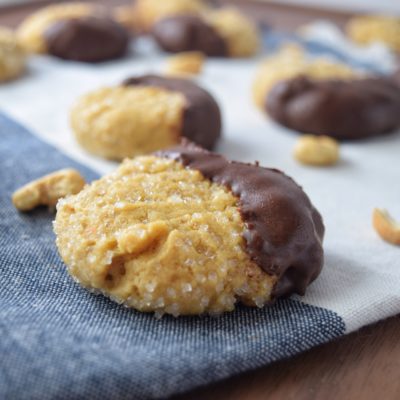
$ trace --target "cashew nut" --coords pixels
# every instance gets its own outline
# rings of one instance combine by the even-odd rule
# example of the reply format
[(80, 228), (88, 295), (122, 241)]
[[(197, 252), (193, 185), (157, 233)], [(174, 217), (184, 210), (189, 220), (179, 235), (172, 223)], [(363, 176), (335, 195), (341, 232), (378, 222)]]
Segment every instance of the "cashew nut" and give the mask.
[(84, 178), (74, 169), (63, 169), (42, 177), (27, 184), (13, 193), (12, 202), (17, 209), (23, 211), (28, 211), (40, 205), (55, 206), (59, 199), (68, 195), (75, 194), (81, 191), (85, 184)]

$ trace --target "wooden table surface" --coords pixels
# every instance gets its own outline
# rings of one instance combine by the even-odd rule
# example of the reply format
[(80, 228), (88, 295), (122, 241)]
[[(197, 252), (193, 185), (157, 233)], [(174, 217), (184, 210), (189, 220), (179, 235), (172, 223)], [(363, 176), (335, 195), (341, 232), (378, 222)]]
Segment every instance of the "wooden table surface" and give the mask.
[[(294, 399), (298, 400), (331, 399), (400, 400), (400, 314), (325, 345), (313, 349), (296, 357), (207, 386), (173, 398), (179, 400), (221, 399), (228, 400)], [(291, 29), (317, 18), (329, 19), (342, 26), (350, 16), (346, 13), (325, 11), (300, 7), (291, 7), (269, 2), (238, 1), (229, 1), (241, 6), (244, 11), (259, 21), (281, 29)], [(10, 7), (0, 9), (0, 24), (14, 26), (27, 14), (47, 1), (38, 1), (29, 5)], [(106, 4), (124, 4), (127, 0), (101, 0)], [(215, 2), (229, 2), (224, 0)]]

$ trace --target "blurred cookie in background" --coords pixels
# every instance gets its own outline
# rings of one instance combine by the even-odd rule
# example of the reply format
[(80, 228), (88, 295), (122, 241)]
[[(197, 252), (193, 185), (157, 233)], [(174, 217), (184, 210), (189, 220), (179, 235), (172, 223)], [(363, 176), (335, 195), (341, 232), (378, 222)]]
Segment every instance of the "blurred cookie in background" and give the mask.
[(164, 18), (180, 15), (198, 15), (208, 9), (208, 7), (206, 3), (200, 0), (138, 0), (134, 2), (134, 17), (139, 29), (144, 32), (149, 32), (156, 22)]
[(26, 66), (26, 56), (25, 52), (22, 47), (18, 44), (17, 39), (15, 35), (11, 30), (6, 28), (0, 27), (0, 82), (8, 81), (16, 78), (23, 74), (25, 70)]
[(355, 76), (357, 72), (347, 65), (323, 56), (312, 58), (308, 57), (302, 48), (292, 43), (282, 47), (278, 52), (267, 57), (260, 65), (257, 70), (253, 83), (253, 99), (256, 105), (262, 109), (264, 109), (267, 97), (270, 91), (278, 82), (301, 75), (309, 76), (321, 80), (331, 78), (351, 78)]
[(393, 16), (373, 15), (366, 15), (362, 16), (358, 16), (351, 19), (347, 25), (346, 30), (349, 37), (356, 42), (362, 45), (368, 45), (377, 42), (383, 43), (395, 52), (400, 52), (400, 17)]
[(333, 137), (339, 140), (357, 140), (392, 132), (400, 126), (400, 88), (388, 77), (367, 77), (351, 79), (332, 78), (324, 80), (318, 80), (312, 77), (298, 76), (278, 83), (273, 88), (267, 98), (265, 107), (269, 115), (279, 123), (289, 128), (302, 133), (307, 132), (317, 135), (325, 135)]
[(400, 126), (400, 88), (395, 82), (395, 78), (387, 76), (373, 76), (354, 70), (345, 64), (322, 57), (310, 58), (298, 47), (286, 47), (276, 55), (271, 56), (260, 66), (253, 84), (253, 95), (255, 103), (272, 118), (280, 124), (300, 133), (310, 133), (316, 135), (326, 135), (341, 140), (349, 139), (354, 140), (388, 133), (393, 131)]
[(86, 62), (99, 62), (122, 57), (128, 48), (129, 40), (129, 35), (125, 28), (107, 14), (104, 8), (86, 3), (66, 3), (64, 4), (52, 5), (41, 9), (28, 17), (22, 22), (17, 31), (18, 40), (28, 52), (37, 53), (46, 53), (63, 59)]
[(206, 11), (200, 15), (186, 14), (177, 15), (162, 19), (155, 23), (152, 30), (153, 36), (161, 48), (166, 51), (175, 53), (179, 52), (194, 51), (199, 51), (209, 56), (228, 57), (248, 57), (254, 55), (259, 49), (260, 44), (259, 33), (256, 25), (238, 10), (230, 7)]
[(77, 140), (81, 146), (91, 153), (105, 158), (118, 160), (166, 148), (176, 144), (185, 137), (202, 146), (209, 149), (213, 148), (221, 134), (221, 114), (218, 104), (209, 93), (189, 80), (150, 75), (144, 75), (126, 80), (122, 85), (115, 87), (101, 88), (85, 95), (78, 99), (71, 111), (71, 124)]

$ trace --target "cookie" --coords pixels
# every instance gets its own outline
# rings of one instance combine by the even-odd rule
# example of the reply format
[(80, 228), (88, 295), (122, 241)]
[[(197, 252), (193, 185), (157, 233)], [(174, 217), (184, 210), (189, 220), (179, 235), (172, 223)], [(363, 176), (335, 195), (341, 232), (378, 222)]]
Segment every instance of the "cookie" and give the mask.
[(357, 72), (345, 64), (322, 57), (309, 59), (300, 47), (293, 45), (289, 45), (282, 48), (280, 51), (264, 60), (259, 67), (253, 82), (253, 100), (257, 106), (264, 110), (266, 99), (270, 90), (280, 81), (303, 75), (312, 77), (316, 79), (321, 80), (332, 78), (351, 78), (357, 75)]
[(202, 17), (194, 15), (180, 15), (162, 19), (153, 26), (152, 34), (158, 45), (164, 50), (168, 52), (176, 53), (192, 51), (199, 51), (209, 56), (224, 57), (228, 55), (227, 45), (221, 35), (209, 24)]
[(26, 55), (24, 51), (18, 43), (16, 38), (14, 34), (11, 30), (4, 28), (0, 27), (0, 82), (8, 81), (16, 78), (21, 75), (24, 71), (26, 66)]
[(154, 154), (124, 161), (116, 171), (87, 186), (77, 195), (59, 201), (54, 227), (59, 252), (73, 278), (88, 289), (100, 292), (117, 302), (141, 311), (171, 314), (175, 316), (207, 313), (216, 314), (233, 310), (237, 302), (260, 307), (276, 298), (294, 293), (304, 294), (307, 285), (317, 277), (323, 265), (322, 241), (324, 229), (321, 217), (300, 187), (291, 179), (278, 170), (263, 168), (257, 165), (230, 162), (222, 156), (184, 142), (181, 146)]
[(154, 24), (161, 19), (173, 16), (185, 14), (196, 15), (200, 14), (208, 8), (204, 2), (200, 0), (170, 0), (166, 1), (154, 0), (136, 0), (134, 6), (134, 17), (137, 25), (140, 30), (146, 32), (150, 32)]
[(90, 93), (80, 98), (73, 107), (71, 113), (71, 125), (78, 141), (87, 151), (106, 158), (119, 160), (124, 158), (146, 153), (171, 146), (178, 143), (181, 137), (186, 137), (206, 148), (212, 148), (220, 136), (221, 130), (221, 115), (218, 105), (211, 95), (191, 81), (184, 79), (170, 78), (152, 75), (146, 75), (128, 79), (120, 87), (103, 88)]
[(46, 53), (63, 59), (86, 62), (96, 62), (109, 60), (121, 57), (125, 54), (129, 41), (129, 36), (127, 32), (119, 23), (108, 17), (102, 9), (97, 7), (79, 3), (48, 6), (29, 17), (23, 22), (18, 30), (20, 41), (27, 50), (37, 53)]
[(346, 28), (349, 37), (356, 42), (362, 45), (367, 45), (376, 42), (381, 42), (385, 44), (394, 51), (400, 52), (400, 17), (392, 16), (372, 15), (356, 16), (350, 20)]
[(162, 19), (155, 24), (152, 31), (153, 36), (161, 48), (166, 51), (171, 52), (200, 51), (209, 56), (230, 57), (248, 57), (253, 55), (258, 51), (259, 45), (259, 36), (257, 28), (253, 23), (237, 10), (233, 8), (224, 8), (217, 10), (211, 11), (202, 15), (180, 15)]
[(129, 37), (125, 29), (119, 24), (111, 19), (104, 17), (97, 17), (92, 16), (73, 19), (63, 20), (53, 24), (44, 33), (47, 45), (48, 53), (54, 56), (64, 59), (85, 62), (99, 62), (123, 57), (127, 50), (129, 41)]
[(389, 78), (364, 78), (349, 80), (316, 80), (310, 77), (300, 76), (278, 83), (270, 92), (266, 101), (266, 109), (271, 117), (282, 125), (299, 132), (320, 135), (328, 135), (339, 140), (348, 139), (355, 140), (391, 132), (400, 126), (400, 88)]

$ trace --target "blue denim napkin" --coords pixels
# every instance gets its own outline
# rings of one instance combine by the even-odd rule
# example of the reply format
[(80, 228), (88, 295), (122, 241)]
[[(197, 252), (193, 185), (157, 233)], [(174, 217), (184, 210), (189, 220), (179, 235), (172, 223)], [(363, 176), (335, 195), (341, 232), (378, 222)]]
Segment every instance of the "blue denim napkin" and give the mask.
[(81, 171), (89, 181), (97, 177), (94, 173), (63, 155), (55, 149), (41, 141), (15, 122), (0, 114), (0, 376), (0, 399), (104, 399), (137, 399), (165, 397), (288, 357), (339, 336), (345, 332), (344, 323), (338, 315), (326, 309), (303, 304), (295, 300), (283, 300), (270, 307), (259, 309), (240, 307), (234, 312), (218, 317), (164, 317), (159, 321), (151, 315), (124, 308), (103, 297), (89, 293), (71, 279), (57, 253), (52, 226), (53, 215), (45, 208), (26, 214), (18, 213), (11, 204), (10, 196), (15, 189), (32, 179), (60, 168), (73, 167)]

